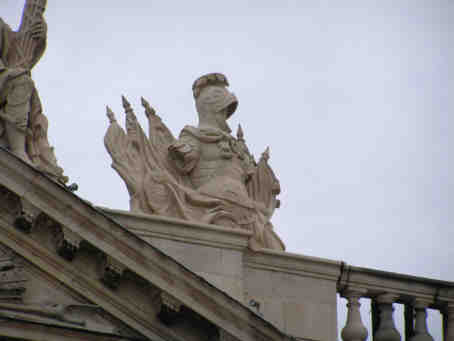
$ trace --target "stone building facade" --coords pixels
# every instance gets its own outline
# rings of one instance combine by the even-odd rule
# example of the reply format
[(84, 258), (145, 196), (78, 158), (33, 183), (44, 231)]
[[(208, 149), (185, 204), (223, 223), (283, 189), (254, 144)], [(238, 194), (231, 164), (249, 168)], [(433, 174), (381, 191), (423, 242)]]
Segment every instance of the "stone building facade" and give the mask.
[[(127, 185), (131, 199), (131, 211), (121, 211), (95, 206), (74, 194), (75, 186), (68, 186), (47, 139), (47, 124), (36, 87), (31, 78), (31, 70), (44, 51), (47, 29), (43, 16), (46, 0), (27, 0), (20, 30), (16, 33), (0, 20), (0, 336), (0, 340), (57, 341), (90, 340), (217, 341), (333, 341), (338, 338), (337, 303), (339, 294), (348, 300), (348, 318), (341, 335), (344, 341), (363, 341), (369, 336), (378, 341), (396, 340), (432, 341), (426, 322), (427, 308), (438, 309), (443, 315), (443, 330), (446, 341), (454, 341), (454, 283), (355, 267), (340, 261), (310, 257), (285, 252), (285, 246), (273, 229), (271, 218), (279, 204), (280, 183), (269, 165), (269, 149), (265, 151), (257, 162), (249, 152), (242, 129), (233, 137), (227, 122), (239, 102), (227, 88), (229, 84), (225, 75), (214, 73), (202, 76), (194, 82), (193, 92), (199, 119), (198, 127), (186, 126), (175, 139), (146, 99), (142, 101), (149, 123), (149, 136), (143, 132), (128, 101), (122, 98), (126, 116), (126, 133), (117, 123), (113, 112), (107, 108), (110, 125), (104, 141), (115, 168)], [(372, 300), (372, 336), (362, 323), (359, 307), (362, 297)], [(400, 335), (394, 325), (393, 304), (405, 304), (405, 335)]]
[(453, 340), (454, 283), (445, 282), (355, 267), (341, 262), (264, 249), (252, 251), (248, 246), (249, 232), (161, 217), (95, 207), (81, 199), (67, 188), (1, 147), (0, 156), (0, 332), (1, 339), (26, 340), (315, 340), (325, 341), (336, 340), (338, 330), (336, 309), (338, 293), (349, 300), (349, 316), (342, 334), (344, 340), (364, 340), (367, 334), (358, 311), (360, 297), (370, 298), (376, 303), (374, 333), (375, 340), (397, 340), (405, 337), (399, 335), (393, 322), (392, 303), (404, 304), (411, 313), (406, 314), (408, 339), (431, 340), (425, 321), (426, 308), (439, 309), (444, 315), (445, 340)]

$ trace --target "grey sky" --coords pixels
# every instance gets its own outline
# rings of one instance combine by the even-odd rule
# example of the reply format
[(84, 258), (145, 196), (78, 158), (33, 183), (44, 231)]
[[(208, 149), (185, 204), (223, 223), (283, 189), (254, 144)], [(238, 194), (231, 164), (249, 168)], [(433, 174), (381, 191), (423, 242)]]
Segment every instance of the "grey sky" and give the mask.
[[(34, 78), (41, 95), (50, 124), (49, 135), (60, 163), (72, 180), (80, 185), (79, 195), (99, 205), (128, 210), (128, 195), (121, 179), (110, 167), (110, 159), (102, 143), (107, 124), (104, 105), (109, 104), (122, 122), (120, 95), (125, 94), (134, 106), (141, 120), (145, 125), (139, 100), (142, 95), (149, 100), (176, 136), (185, 124), (197, 123), (190, 86), (196, 77), (208, 72), (224, 72), (241, 104), (230, 122), (233, 129), (241, 122), (249, 148), (257, 157), (269, 145), (271, 149), (271, 163), (282, 184), (282, 206), (273, 219), (276, 231), (287, 245), (288, 251), (346, 261), (350, 264), (454, 281), (454, 228), (454, 166), (449, 156), (449, 147), (453, 145), (454, 72), (452, 66), (454, 58), (454, 1), (197, 1), (103, 1), (49, 1), (46, 15), (49, 31), (47, 52), (34, 71)], [(18, 26), (24, 1), (2, 0), (0, 7), (2, 17), (14, 28)]]

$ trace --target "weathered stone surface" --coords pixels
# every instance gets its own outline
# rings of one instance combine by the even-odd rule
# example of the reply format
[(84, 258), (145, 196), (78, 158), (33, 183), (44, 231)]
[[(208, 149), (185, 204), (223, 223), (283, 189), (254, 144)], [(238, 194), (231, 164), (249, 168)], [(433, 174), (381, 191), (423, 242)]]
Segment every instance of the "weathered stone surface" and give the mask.
[[(206, 336), (206, 328), (210, 328), (210, 336), (214, 326), (220, 326), (230, 334), (241, 340), (288, 340), (287, 335), (260, 317), (255, 315), (246, 307), (219, 290), (196, 274), (108, 217), (93, 206), (44, 176), (28, 165), (4, 150), (0, 148), (0, 185), (6, 187), (17, 196), (25, 199), (57, 223), (58, 226), (63, 226), (82, 239), (77, 255), (70, 263), (57, 254), (53, 235), (56, 227), (51, 224), (41, 224), (26, 234), (13, 228), (14, 212), (0, 211), (0, 240), (55, 281), (65, 286), (88, 302), (98, 305), (110, 316), (122, 322), (137, 332), (152, 340), (199, 340)], [(162, 290), (181, 302), (184, 306), (184, 319), (170, 328), (164, 325), (157, 316), (161, 307), (158, 298)], [(126, 268), (119, 286), (115, 291), (102, 284), (99, 275), (99, 254), (107, 255)], [(235, 241), (244, 248), (246, 244), (244, 240), (237, 237), (247, 238), (249, 233), (233, 229), (232, 236), (227, 244), (233, 245)], [(225, 237), (227, 229), (212, 227)], [(11, 327), (6, 335), (19, 337)], [(42, 288), (38, 291), (51, 295), (52, 291)]]
[(23, 296), (26, 290), (26, 286), (27, 278), (24, 274), (23, 269), (23, 265), (18, 256), (11, 250), (5, 247), (0, 244), (0, 303), (19, 302), (23, 301)]
[(107, 286), (112, 289), (116, 289), (119, 287), (121, 279), (125, 270), (125, 266), (118, 262), (109, 255), (102, 255), (101, 268), (101, 279), (103, 283)]
[(234, 229), (222, 229), (209, 225), (205, 226), (201, 224), (197, 227), (184, 221), (156, 216), (137, 214), (115, 210), (103, 209), (103, 211), (126, 228), (180, 262), (218, 288), (242, 302), (253, 311), (290, 335), (304, 339), (319, 340), (331, 340), (337, 337), (337, 322), (336, 286), (340, 273), (340, 262), (265, 249), (250, 252), (245, 241), (249, 237), (247, 234), (239, 235), (239, 231)]
[(220, 228), (213, 225), (202, 225), (164, 217), (130, 213), (125, 211), (103, 209), (103, 211), (127, 228), (181, 263), (220, 289), (242, 302), (244, 301), (243, 282), (243, 254), (247, 247), (248, 240), (251, 236), (250, 232), (234, 229)]
[(82, 239), (78, 235), (74, 233), (70, 230), (63, 226), (64, 227), (57, 228), (55, 235), (55, 241), (56, 245), (57, 253), (68, 261), (72, 261), (76, 255), (81, 243)]
[(329, 260), (267, 250), (262, 250), (258, 252), (247, 252), (244, 257), (244, 271), (243, 275), (244, 281), (245, 301), (246, 305), (252, 300), (258, 304), (259, 308), (251, 307), (254, 311), (258, 311), (262, 316), (282, 329), (285, 333), (298, 338), (314, 340), (335, 340), (337, 336), (337, 307), (336, 284), (340, 271), (340, 263)]
[(123, 104), (126, 114), (126, 132), (119, 126), (111, 109), (107, 107), (107, 114), (110, 124), (104, 139), (105, 145), (113, 161), (112, 166), (119, 174), (125, 182), (130, 195), (130, 208), (132, 212), (141, 212), (179, 218), (192, 221), (252, 231), (253, 235), (249, 242), (252, 249), (266, 248), (284, 250), (284, 245), (274, 231), (270, 220), (279, 203), (276, 198), (280, 191), (279, 182), (268, 163), (269, 150), (268, 148), (257, 163), (246, 146), (243, 132), (240, 126), (236, 138), (230, 135), (231, 131), (226, 121), (234, 112), (238, 104), (236, 97), (227, 88), (229, 84), (225, 76), (216, 72), (201, 77), (194, 82), (193, 91), (199, 119), (198, 127), (186, 126), (176, 140), (146, 100), (142, 99), (149, 125), (149, 136), (147, 137), (139, 124), (131, 106), (123, 96)]
[(158, 315), (159, 319), (165, 324), (169, 326), (175, 323), (180, 319), (182, 314), (181, 309), (182, 311), (182, 306), (181, 302), (176, 299), (168, 294), (163, 292), (160, 296), (161, 298), (161, 309)]
[(29, 233), (33, 227), (37, 218), (41, 212), (38, 208), (33, 205), (23, 198), (20, 198), (20, 209), (15, 220), (15, 227), (23, 231), (24, 232)]

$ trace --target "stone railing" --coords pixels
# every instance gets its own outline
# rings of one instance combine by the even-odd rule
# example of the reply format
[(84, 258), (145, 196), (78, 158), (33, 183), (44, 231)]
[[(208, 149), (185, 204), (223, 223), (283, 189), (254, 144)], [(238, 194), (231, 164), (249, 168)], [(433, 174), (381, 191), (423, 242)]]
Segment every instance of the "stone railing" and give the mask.
[[(338, 282), (338, 293), (347, 300), (347, 319), (346, 324), (342, 330), (341, 336), (344, 341), (363, 341), (368, 338), (377, 341), (398, 341), (402, 340), (421, 341), (433, 341), (427, 326), (427, 308), (439, 310), (443, 317), (443, 338), (447, 341), (454, 341), (454, 283), (423, 278), (350, 266), (343, 264), (340, 278)], [(372, 335), (368, 335), (368, 330), (362, 321), (360, 311), (360, 298), (371, 298), (372, 326)], [(404, 304), (405, 335), (400, 335), (395, 325), (393, 313), (393, 304)]]

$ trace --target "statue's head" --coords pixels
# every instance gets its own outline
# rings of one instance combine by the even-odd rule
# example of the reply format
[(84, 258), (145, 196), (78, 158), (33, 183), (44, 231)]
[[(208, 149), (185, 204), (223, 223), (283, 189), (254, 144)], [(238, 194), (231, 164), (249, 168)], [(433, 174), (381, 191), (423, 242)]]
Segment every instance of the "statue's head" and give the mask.
[(235, 111), (238, 105), (238, 101), (234, 94), (230, 92), (227, 88), (229, 84), (226, 77), (224, 75), (217, 73), (211, 73), (198, 78), (193, 85), (193, 94), (195, 99), (196, 107), (199, 117), (199, 125), (204, 126), (209, 126), (218, 128), (229, 133), (232, 132), (226, 121)]

